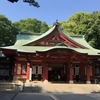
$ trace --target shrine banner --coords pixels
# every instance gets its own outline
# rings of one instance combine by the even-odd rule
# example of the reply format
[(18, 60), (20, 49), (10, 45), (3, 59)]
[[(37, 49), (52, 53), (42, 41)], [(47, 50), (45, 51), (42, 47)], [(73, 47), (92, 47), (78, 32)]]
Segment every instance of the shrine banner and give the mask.
[(42, 74), (42, 66), (38, 66), (38, 74)]
[(32, 74), (36, 74), (36, 66), (32, 66)]

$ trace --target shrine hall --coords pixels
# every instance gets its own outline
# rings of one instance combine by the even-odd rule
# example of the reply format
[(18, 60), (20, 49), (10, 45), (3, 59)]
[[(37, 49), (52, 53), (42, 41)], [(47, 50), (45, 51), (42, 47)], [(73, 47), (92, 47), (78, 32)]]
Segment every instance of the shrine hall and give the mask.
[(71, 36), (63, 31), (58, 23), (56, 23), (46, 32), (41, 34), (39, 33), (19, 33), (16, 40), (15, 44), (11, 46), (0, 47), (1, 52), (5, 55), (4, 56), (0, 58), (0, 78), (1, 82), (3, 80), (8, 81), (6, 80), (14, 81), (23, 79), (27, 81), (25, 82), (34, 81), (53, 82), (64, 82), (68, 83), (83, 82), (90, 84), (92, 82), (93, 82), (96, 77), (100, 77), (100, 50), (94, 48), (90, 46), (87, 42), (84, 37), (79, 35)]

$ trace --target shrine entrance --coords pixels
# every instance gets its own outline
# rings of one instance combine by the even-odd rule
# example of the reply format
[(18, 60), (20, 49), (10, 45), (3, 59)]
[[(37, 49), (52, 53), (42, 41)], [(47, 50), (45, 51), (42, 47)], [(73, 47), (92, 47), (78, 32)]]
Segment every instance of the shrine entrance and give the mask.
[(74, 81), (79, 82), (80, 80), (80, 67), (78, 66), (74, 66), (73, 71), (73, 77)]
[(50, 64), (48, 67), (48, 81), (56, 81), (57, 82), (66, 81), (66, 72), (67, 74), (66, 66), (65, 66), (61, 64)]
[(31, 80), (34, 81), (41, 81), (42, 79), (42, 66), (41, 65), (33, 64), (30, 72), (31, 72)]

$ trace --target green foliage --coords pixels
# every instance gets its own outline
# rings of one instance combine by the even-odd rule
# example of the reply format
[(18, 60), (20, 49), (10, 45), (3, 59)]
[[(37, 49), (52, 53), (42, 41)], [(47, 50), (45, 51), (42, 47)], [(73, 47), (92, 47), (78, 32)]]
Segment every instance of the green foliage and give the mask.
[(99, 43), (100, 37), (100, 23), (99, 25), (100, 21), (100, 12), (94, 12), (91, 14), (79, 12), (80, 13), (77, 13), (69, 18), (67, 21), (61, 23), (61, 26), (65, 32), (70, 34), (71, 35), (84, 35), (88, 43), (95, 48), (96, 48), (100, 49), (100, 41)]
[(16, 34), (18, 34), (18, 30), (13, 26), (11, 21), (9, 19), (8, 21), (8, 17), (7, 19), (4, 15), (0, 15), (0, 46), (4, 46), (13, 45), (15, 42), (16, 38)]
[[(99, 25), (100, 21), (100, 11), (94, 11), (92, 14), (79, 12), (80, 13), (77, 13), (72, 16), (66, 21), (60, 22), (60, 24), (62, 28), (67, 34), (74, 35), (84, 35), (88, 43), (95, 48), (96, 48), (100, 49), (100, 23)], [(5, 16), (1, 15), (0, 16), (0, 46), (5, 45), (10, 45), (14, 44), (15, 40), (16, 34), (18, 34), (18, 32), (36, 33), (43, 33), (47, 31), (50, 27), (48, 27), (48, 25), (44, 22), (40, 21), (36, 19), (32, 19), (30, 18), (23, 20), (18, 21), (20, 22), (16, 22), (12, 24), (12, 22), (8, 20)]]
[(42, 23), (41, 24), (40, 32), (43, 33), (47, 31), (48, 29), (49, 31), (49, 29), (48, 25), (44, 22)]
[(38, 21), (40, 20), (34, 19), (29, 18), (25, 20), (21, 20), (18, 22), (13, 23), (14, 26), (21, 32), (34, 33), (43, 33), (47, 31), (49, 29), (47, 24), (44, 22)]

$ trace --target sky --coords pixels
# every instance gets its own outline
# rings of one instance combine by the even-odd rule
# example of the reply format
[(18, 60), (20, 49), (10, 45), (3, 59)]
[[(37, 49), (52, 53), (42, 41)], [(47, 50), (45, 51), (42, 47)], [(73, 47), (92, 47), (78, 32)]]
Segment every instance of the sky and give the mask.
[(16, 3), (17, 2), (13, 3), (9, 2), (6, 0), (0, 0), (0, 14), (4, 15), (10, 20), (13, 22), (15, 22), (19, 21), (23, 19), (32, 18), (32, 19), (37, 18), (35, 19), (39, 20), (43, 22), (45, 22), (50, 26), (52, 26), (55, 21), (58, 20), (60, 22), (68, 20), (68, 19), (76, 13), (79, 12), (83, 12), (92, 13), (94, 11), (99, 11), (100, 9), (100, 0), (34, 0), (37, 1), (39, 3), (40, 7), (38, 8), (31, 6), (30, 7), (28, 3), (24, 3), (23, 0), (20, 0)]

